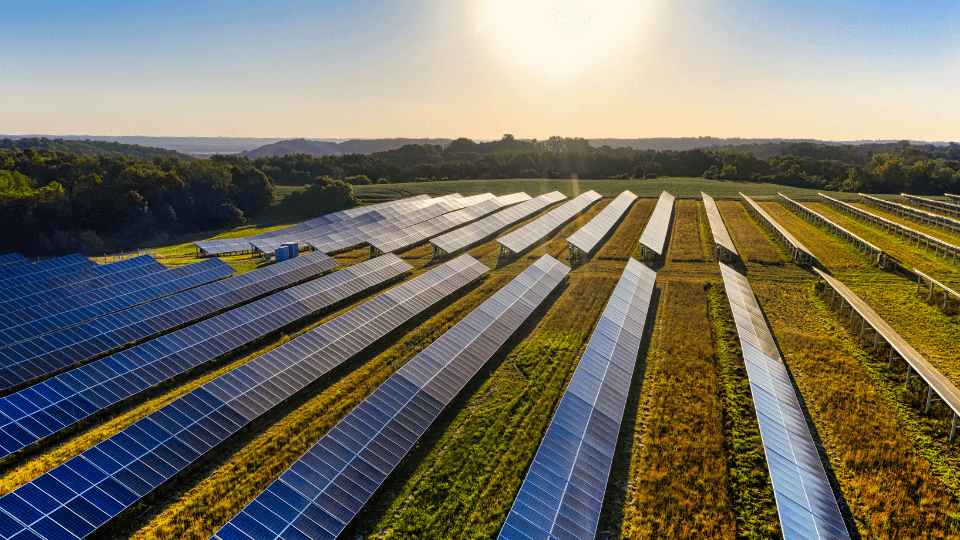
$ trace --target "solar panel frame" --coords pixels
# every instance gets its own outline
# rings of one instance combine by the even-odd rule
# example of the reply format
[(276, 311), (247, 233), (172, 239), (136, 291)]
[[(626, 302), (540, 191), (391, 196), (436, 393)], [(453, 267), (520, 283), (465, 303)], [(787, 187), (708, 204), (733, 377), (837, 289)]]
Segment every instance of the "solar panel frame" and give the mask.
[(0, 255), (0, 269), (8, 267), (16, 266), (24, 264), (29, 264), (29, 260), (24, 257), (18, 253), (7, 253), (9, 254)]
[[(960, 230), (960, 221), (944, 216), (890, 201), (885, 200), (861, 193), (860, 196), (866, 201), (876, 207), (890, 212), (898, 216), (907, 218), (922, 224), (920, 225), (936, 226), (943, 230), (951, 233), (955, 233)], [(915, 202), (922, 201), (926, 201), (928, 205), (931, 204), (928, 200), (901, 193), (901, 195)]]
[[(337, 537), (452, 399), (566, 276), (570, 268), (545, 255), (403, 366), (382, 384), (252, 502), (213, 536), (220, 540), (247, 538), (286, 538), (306, 534), (327, 538)], [(293, 512), (285, 512), (286, 518), (274, 531), (258, 521), (260, 507), (277, 502), (274, 493), (288, 489), (304, 502)]]
[(0, 269), (0, 291), (19, 287), (37, 281), (42, 281), (100, 267), (94, 262), (81, 254), (74, 254), (30, 264), (17, 265)]
[(608, 302), (553, 416), (499, 535), (502, 540), (516, 540), (532, 538), (574, 538), (587, 540), (595, 537), (619, 431), (655, 285), (656, 273), (631, 258)]
[(921, 208), (929, 208), (941, 211), (960, 218), (960, 205), (949, 202), (947, 202), (901, 193), (901, 195), (909, 201), (914, 203)]
[[(72, 370), (16, 393), (0, 398), (0, 411), (7, 407), (10, 413), (0, 420), (0, 458), (18, 450), (145, 389), (236, 349), (334, 303), (349, 298), (377, 284), (396, 278), (412, 269), (410, 265), (392, 255), (384, 255), (352, 266), (269, 296)], [(60, 397), (48, 405), (39, 405), (23, 397), (32, 394), (36, 388), (53, 390)], [(69, 407), (66, 423), (50, 417), (48, 410), (60, 410)], [(29, 434), (19, 438), (14, 435), (22, 432)]]
[(497, 233), (506, 228), (541, 211), (547, 207), (566, 198), (567, 197), (558, 191), (554, 191), (523, 202), (515, 206), (501, 210), (489, 216), (471, 224), (449, 232), (432, 239), (431, 243), (434, 247), (435, 253), (454, 254)]
[(637, 196), (628, 190), (625, 190), (584, 226), (572, 234), (567, 240), (570, 246), (571, 260), (574, 258), (574, 254), (581, 254), (585, 257), (589, 256), (599, 244), (617, 225), (623, 218), (636, 200)]
[(790, 252), (795, 262), (800, 265), (814, 265), (817, 261), (816, 257), (812, 255), (812, 252), (782, 226), (771, 216), (756, 203), (752, 198), (740, 193), (741, 197), (748, 203), (747, 208), (750, 213), (755, 216), (766, 229), (774, 234)]
[(541, 240), (561, 227), (602, 198), (596, 191), (590, 190), (541, 216), (532, 222), (498, 239), (502, 253), (520, 254)]
[[(284, 399), (301, 390), (340, 363), (380, 339), (423, 310), (477, 278), (489, 269), (470, 257), (464, 256), (398, 286), (279, 347), (207, 383), (130, 426), (105, 441), (0, 499), (0, 512), (16, 521), (20, 530), (30, 530), (45, 539), (61, 538), (63, 528), (78, 538), (85, 537), (229, 437)], [(21, 496), (75, 468), (92, 472), (93, 476), (83, 474), (71, 490), (49, 494), (54, 501), (38, 508), (5, 502), (25, 500)], [(126, 495), (107, 508), (94, 502), (102, 499), (100, 493), (117, 482), (127, 487)], [(80, 521), (70, 514), (78, 505), (77, 501), (85, 501), (104, 512), (92, 521), (80, 513)], [(309, 366), (311, 380), (292, 378), (296, 366)], [(45, 528), (48, 518), (60, 528)], [(122, 447), (127, 453), (116, 452)]]
[(653, 212), (638, 242), (642, 245), (642, 258), (663, 256), (665, 252), (666, 240), (672, 221), (675, 197), (663, 190)]
[(788, 372), (759, 305), (745, 276), (721, 262), (719, 266), (741, 345), (759, 426), (784, 538), (788, 540), (814, 537), (848, 539), (849, 535), (830, 483), (809, 429)]

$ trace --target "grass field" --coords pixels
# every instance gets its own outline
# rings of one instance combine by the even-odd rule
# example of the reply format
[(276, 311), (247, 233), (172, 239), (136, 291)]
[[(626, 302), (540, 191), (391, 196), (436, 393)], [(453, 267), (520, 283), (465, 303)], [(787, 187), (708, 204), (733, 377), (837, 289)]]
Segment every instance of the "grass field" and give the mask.
[[(660, 261), (656, 305), (637, 363), (604, 503), (599, 539), (678, 538), (778, 539), (779, 523), (746, 373), (701, 203), (683, 198), (684, 188), (723, 196), (719, 186), (736, 191), (747, 185), (682, 178), (670, 190), (678, 199), (666, 258)], [(876, 355), (816, 292), (814, 275), (786, 260), (785, 253), (735, 199), (717, 201), (745, 262), (743, 267), (773, 328), (848, 524), (860, 538), (960, 538), (960, 444), (947, 443), (949, 422), (942, 404), (924, 413), (924, 387), (903, 385), (903, 365), (888, 369), (883, 351)], [(595, 189), (611, 197), (626, 187), (642, 196), (590, 259), (573, 270), (563, 285), (452, 402), (346, 531), (348, 538), (495, 538), (600, 314), (653, 209), (666, 180), (638, 186), (562, 181), (523, 180), (530, 195), (555, 189)], [(316, 383), (310, 390), (271, 411), (182, 475), (147, 497), (100, 537), (150, 539), (207, 539), (391, 374), (546, 252), (567, 263), (566, 239), (610, 203), (608, 197), (519, 257), (499, 262), (496, 236), (468, 251), (492, 271)], [(927, 304), (907, 277), (876, 269), (844, 241), (808, 223), (771, 199), (760, 204), (808, 247), (827, 269), (858, 293), (954, 382), (960, 383), (960, 319)], [(192, 389), (366, 300), (357, 299), (238, 355), (228, 357), (121, 406), (1, 471), (0, 494), (16, 488)], [(813, 202), (813, 208), (910, 264), (950, 282), (960, 282), (960, 268)], [(167, 264), (178, 265), (195, 261), (190, 238), (159, 250)], [(415, 267), (406, 280), (435, 266), (429, 244), (399, 254)], [(452, 187), (464, 195), (513, 187), (495, 183), (480, 187), (464, 182), (414, 185), (420, 188)], [(335, 256), (345, 266), (367, 259), (370, 254), (364, 246)], [(258, 257), (226, 258), (242, 272), (262, 264)], [(222, 237), (250, 234), (278, 225), (268, 224), (224, 232)]]

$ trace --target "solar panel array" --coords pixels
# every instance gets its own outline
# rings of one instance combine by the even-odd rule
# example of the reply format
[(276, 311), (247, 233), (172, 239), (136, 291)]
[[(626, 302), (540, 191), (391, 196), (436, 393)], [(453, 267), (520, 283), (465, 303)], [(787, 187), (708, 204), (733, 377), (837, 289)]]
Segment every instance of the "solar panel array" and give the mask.
[(549, 206), (567, 198), (561, 192), (554, 191), (523, 202), (515, 206), (503, 210), (464, 227), (446, 233), (431, 240), (435, 250), (451, 254), (477, 243), (494, 234), (522, 220), (539, 212)]
[(945, 193), (944, 195), (953, 201), (960, 202), (960, 195), (951, 194), (949, 193)]
[(165, 270), (148, 276), (143, 276), (131, 283), (122, 283), (118, 285), (0, 316), (0, 346), (5, 346), (32, 338), (105, 315), (215, 281), (232, 275), (236, 272), (230, 265), (218, 259), (208, 259), (203, 261)]
[[(863, 194), (859, 195), (869, 203), (883, 210), (889, 211), (895, 215), (913, 220), (923, 225), (936, 226), (948, 232), (954, 233), (960, 230), (960, 221), (944, 216), (928, 212), (890, 201)], [(905, 197), (912, 197), (906, 194)]]
[(166, 266), (156, 261), (152, 257), (144, 255), (115, 263), (106, 266), (125, 264), (125, 268), (120, 269), (112, 274), (104, 275), (85, 280), (51, 288), (42, 283), (35, 283), (27, 284), (15, 291), (22, 296), (0, 302), (0, 313), (8, 313), (61, 300), (75, 295), (84, 294), (100, 289), (115, 285), (166, 270)]
[(960, 217), (960, 205), (947, 202), (910, 195), (905, 193), (900, 193), (904, 198), (922, 208), (926, 208), (936, 210), (953, 216)]
[(934, 248), (936, 255), (941, 255), (945, 258), (951, 257), (952, 262), (956, 263), (960, 252), (960, 247), (943, 241), (939, 239), (882, 217), (849, 204), (819, 193), (832, 208), (863, 220), (908, 242), (916, 241), (917, 247)]
[(0, 292), (7, 289), (16, 289), (28, 283), (47, 280), (86, 270), (99, 268), (101, 267), (82, 254), (74, 254), (35, 263), (13, 266), (0, 269)]
[(624, 191), (589, 222), (568, 238), (568, 244), (586, 256), (590, 254), (600, 242), (617, 225), (638, 197), (630, 191)]
[(157, 487), (244, 426), (419, 313), (486, 272), (487, 268), (467, 255), (432, 270), (381, 295), (321, 326), (211, 381), (169, 404), (96, 446), (0, 499), (0, 533), (6, 539), (27, 529), (44, 539), (83, 538)]
[[(257, 249), (267, 252), (272, 251), (286, 241), (295, 241), (313, 246), (322, 245), (332, 238), (338, 239), (346, 235), (356, 238), (356, 243), (349, 245), (343, 245), (342, 241), (336, 243), (337, 250), (368, 242), (369, 237), (351, 232), (359, 226), (363, 226), (368, 235), (373, 236), (388, 231), (398, 230), (428, 220), (445, 213), (460, 209), (480, 199), (475, 197), (462, 199), (457, 193), (438, 198), (409, 201), (398, 201), (392, 205), (382, 207), (350, 221), (293, 235), (273, 239), (255, 240), (251, 242)], [(493, 198), (493, 194), (486, 194), (483, 198)], [(329, 248), (325, 246), (321, 251), (330, 252)]]
[[(918, 287), (917, 292), (920, 293), (920, 289), (923, 281), (928, 282), (929, 286), (928, 301), (934, 301), (937, 294), (943, 294), (943, 303), (942, 308), (945, 309), (948, 307), (948, 302), (951, 296), (955, 297), (960, 304), (960, 293), (950, 287), (935, 279), (915, 268), (912, 270), (918, 276)], [(938, 286), (942, 291), (935, 290)]]
[(408, 248), (437, 235), (462, 225), (469, 223), (511, 204), (531, 199), (524, 192), (503, 197), (496, 197), (484, 199), (465, 208), (438, 216), (427, 221), (396, 231), (376, 236), (368, 240), (372, 248), (381, 253), (392, 252)]
[(0, 255), (0, 268), (3, 268), (25, 264), (28, 264), (29, 262), (26, 258), (21, 255), (17, 253), (10, 253), (8, 254)]
[(0, 399), (0, 445), (3, 457), (130, 396), (249, 343), (319, 310), (409, 271), (412, 267), (393, 255), (386, 255), (344, 269), (272, 295), (80, 367)]
[(746, 277), (724, 264), (719, 263), (728, 300), (732, 310), (740, 341), (758, 421), (768, 468), (774, 492), (784, 540), (819, 538), (826, 539), (848, 539), (849, 536), (836, 500), (790, 379), (789, 374)]
[(631, 258), (606, 307), (570, 381), (499, 535), (503, 540), (570, 539), (592, 540), (595, 536), (623, 415), (657, 274)]
[(669, 230), (672, 219), (675, 198), (665, 191), (660, 194), (657, 205), (639, 240), (644, 258), (651, 254), (658, 256), (662, 256), (665, 252), (666, 237)]
[(723, 221), (718, 208), (713, 198), (705, 193), (701, 192), (707, 217), (715, 243), (718, 260), (722, 260), (722, 256), (725, 252), (728, 260), (732, 261), (734, 256), (740, 257), (733, 241)]
[(332, 539), (338, 536), (451, 400), (562, 280), (570, 269), (545, 255), (397, 371), (244, 509), (214, 535), (220, 540), (295, 538)]
[(816, 259), (806, 247), (783, 227), (771, 216), (765, 211), (752, 199), (744, 194), (740, 193), (741, 197), (748, 203), (747, 208), (760, 222), (768, 230), (776, 235), (784, 246), (789, 250), (796, 263), (813, 265)]
[(0, 390), (12, 387), (112, 351), (134, 342), (150, 338), (182, 325), (190, 323), (226, 309), (232, 308), (264, 294), (272, 292), (336, 267), (338, 263), (324, 254), (313, 253), (288, 261), (263, 267), (249, 272), (160, 299), (0, 349)]
[(395, 201), (391, 201), (384, 203), (350, 209), (329, 214), (288, 227), (244, 237), (227, 239), (215, 239), (195, 242), (196, 249), (206, 253), (213, 254), (248, 251), (254, 249), (250, 241), (254, 240), (289, 236), (319, 228), (327, 225), (345, 222), (383, 207), (388, 207), (403, 202), (430, 199), (429, 195), (419, 195)]
[(785, 201), (787, 206), (795, 212), (818, 225), (827, 229), (834, 234), (852, 243), (857, 248), (859, 252), (870, 255), (872, 260), (884, 269), (891, 264), (895, 269), (898, 263), (895, 259), (878, 247), (857, 236), (818, 213), (810, 209), (787, 197), (781, 193), (780, 195)]
[(561, 227), (580, 213), (602, 198), (599, 194), (591, 190), (580, 195), (559, 207), (550, 211), (532, 222), (498, 239), (501, 248), (518, 255), (543, 239), (549, 234)]

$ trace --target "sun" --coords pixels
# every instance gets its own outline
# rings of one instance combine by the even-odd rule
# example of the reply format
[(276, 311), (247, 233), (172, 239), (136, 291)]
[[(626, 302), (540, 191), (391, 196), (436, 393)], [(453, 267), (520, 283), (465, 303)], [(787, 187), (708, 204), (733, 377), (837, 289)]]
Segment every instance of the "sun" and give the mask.
[(484, 0), (481, 11), (480, 31), (491, 38), (505, 58), (541, 73), (556, 76), (578, 75), (589, 66), (617, 54), (638, 43), (653, 0), (595, 0), (588, 2), (577, 2), (550, 0)]

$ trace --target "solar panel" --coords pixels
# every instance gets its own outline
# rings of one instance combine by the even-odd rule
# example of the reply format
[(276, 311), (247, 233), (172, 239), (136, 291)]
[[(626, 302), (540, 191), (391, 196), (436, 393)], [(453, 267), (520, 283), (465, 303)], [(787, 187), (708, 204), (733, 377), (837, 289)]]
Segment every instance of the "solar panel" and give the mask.
[[(490, 196), (460, 210), (441, 215), (424, 222), (396, 231), (384, 233), (373, 237), (368, 240), (373, 251), (381, 253), (398, 251), (418, 244), (432, 237), (457, 227), (474, 221), (513, 203), (507, 201), (530, 200), (529, 196), (524, 193), (507, 196), (502, 198)], [(517, 197), (522, 194), (525, 198)]]
[(431, 242), (437, 255), (443, 253), (452, 254), (479, 242), (500, 231), (522, 220), (539, 212), (549, 206), (567, 198), (562, 193), (555, 191), (524, 201), (517, 205), (497, 212), (472, 224), (449, 232), (435, 238)]
[(834, 234), (854, 244), (860, 253), (869, 254), (874, 262), (881, 268), (885, 269), (891, 265), (896, 268), (898, 264), (897, 260), (873, 244), (848, 231), (842, 227), (818, 213), (785, 196), (781, 192), (780, 196), (786, 201), (786, 205), (793, 211), (818, 225), (827, 229)]
[(955, 264), (960, 253), (960, 247), (946, 242), (911, 228), (825, 195), (819, 192), (820, 197), (825, 199), (832, 208), (861, 219), (910, 243), (916, 241), (918, 247), (923, 247), (927, 250), (933, 246), (936, 255), (941, 255), (945, 258), (950, 257)]
[[(960, 228), (960, 221), (944, 216), (928, 212), (908, 206), (874, 197), (861, 193), (860, 196), (869, 203), (881, 209), (892, 213), (898, 216), (907, 218), (917, 222), (923, 225), (935, 226), (952, 233), (956, 233)], [(915, 202), (924, 201), (929, 205), (929, 201), (918, 197), (902, 194), (902, 195)], [(955, 205), (948, 205), (951, 207)]]
[(666, 238), (672, 219), (675, 198), (664, 190), (660, 196), (656, 206), (639, 240), (642, 248), (642, 258), (661, 256), (665, 253)]
[(196, 242), (195, 245), (199, 251), (211, 254), (248, 251), (254, 249), (250, 242), (254, 240), (289, 236), (293, 237), (300, 233), (305, 233), (309, 236), (309, 232), (331, 224), (344, 223), (370, 212), (408, 202), (430, 199), (429, 195), (424, 194), (399, 200), (345, 210), (322, 216), (288, 227), (245, 237), (226, 239), (215, 239)]
[(520, 540), (546, 538), (592, 540), (595, 536), (623, 415), (657, 274), (631, 258), (606, 307), (567, 387), (498, 537), (505, 540)]
[[(253, 420), (429, 307), (486, 272), (488, 268), (466, 255), (396, 287), (319, 327), (205, 384), (128, 427), (122, 431), (0, 499), (0, 524), (6, 539), (27, 529), (43, 539), (84, 538)], [(38, 490), (46, 497), (41, 501), (35, 495)], [(349, 268), (332, 275), (349, 272)], [(51, 490), (51, 485), (64, 488)]]
[(724, 253), (728, 261), (732, 261), (734, 256), (740, 257), (733, 241), (723, 221), (718, 208), (713, 198), (705, 193), (701, 192), (704, 204), (705, 211), (711, 228), (712, 235), (714, 239), (717, 259), (722, 261)]
[(783, 536), (785, 540), (818, 538), (845, 539), (849, 536), (833, 492), (808, 427), (785, 365), (746, 277), (725, 264), (720, 263), (722, 277), (739, 336), (758, 421), (768, 468), (774, 491)]
[(528, 249), (554, 231), (561, 227), (594, 203), (602, 198), (599, 194), (592, 190), (578, 196), (565, 204), (547, 213), (530, 223), (498, 239), (501, 249), (501, 253), (519, 254)]
[(33, 274), (24, 278), (19, 278), (10, 280), (0, 288), (0, 300), (6, 301), (13, 300), (42, 291), (53, 289), (125, 272), (133, 267), (146, 264), (160, 265), (147, 256), (151, 263), (138, 256), (137, 260), (131, 259), (116, 262), (101, 266), (91, 261), (80, 261), (76, 264)]
[(10, 253), (8, 254), (0, 255), (0, 268), (3, 268), (25, 264), (28, 264), (29, 262), (26, 258), (21, 255), (17, 253)]
[(1, 458), (145, 389), (236, 349), (317, 311), (409, 271), (412, 267), (395, 256), (384, 255), (277, 293), (72, 370), (0, 399), (0, 411), (6, 415), (0, 418), (0, 436)]
[(910, 195), (905, 193), (900, 193), (904, 198), (922, 208), (927, 208), (935, 210), (954, 216), (960, 217), (960, 205), (947, 202)]
[(5, 346), (32, 338), (105, 315), (215, 281), (232, 275), (236, 272), (231, 266), (219, 259), (208, 259), (141, 277), (132, 283), (123, 283), (117, 286), (72, 297), (45, 305), (30, 308), (0, 316), (0, 346)]
[(747, 208), (760, 222), (769, 231), (775, 234), (781, 242), (790, 252), (796, 263), (801, 265), (806, 264), (813, 265), (817, 260), (806, 247), (783, 227), (771, 216), (765, 211), (752, 199), (744, 194), (740, 193), (741, 197), (748, 203)]
[(95, 268), (99, 266), (84, 255), (78, 253), (30, 264), (23, 264), (0, 269), (0, 290), (18, 286), (35, 281), (43, 280), (55, 276), (74, 272), (85, 269)]
[(160, 272), (166, 270), (166, 266), (156, 261), (152, 257), (144, 255), (115, 263), (117, 265), (123, 264), (116, 272), (50, 288), (47, 283), (41, 282), (30, 283), (7, 292), (21, 294), (21, 296), (0, 302), (0, 313), (8, 313), (86, 293)]
[(951, 194), (947, 193), (944, 193), (944, 195), (953, 201), (960, 202), (960, 195)]
[(568, 243), (570, 247), (570, 260), (578, 259), (581, 253), (586, 258), (600, 242), (619, 222), (638, 197), (630, 191), (624, 191), (589, 222), (568, 238)]
[(220, 540), (290, 538), (334, 538), (338, 536), (451, 400), (562, 280), (570, 269), (545, 255), (397, 371), (244, 509), (214, 535)]
[(197, 321), (215, 313), (235, 307), (259, 296), (270, 293), (336, 267), (338, 263), (324, 254), (316, 253), (290, 261), (270, 265), (242, 274), (105, 316), (100, 318), (0, 349), (0, 389), (5, 389), (116, 350), (132, 342), (146, 340), (179, 326)]

